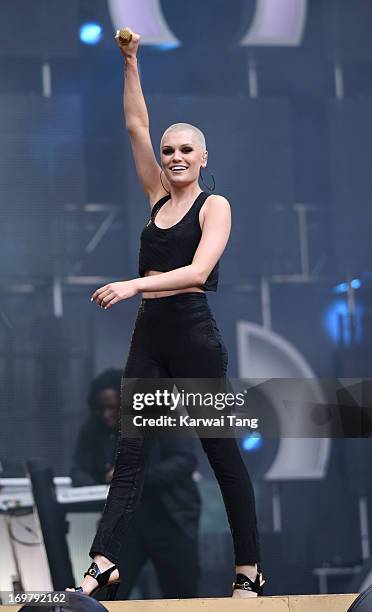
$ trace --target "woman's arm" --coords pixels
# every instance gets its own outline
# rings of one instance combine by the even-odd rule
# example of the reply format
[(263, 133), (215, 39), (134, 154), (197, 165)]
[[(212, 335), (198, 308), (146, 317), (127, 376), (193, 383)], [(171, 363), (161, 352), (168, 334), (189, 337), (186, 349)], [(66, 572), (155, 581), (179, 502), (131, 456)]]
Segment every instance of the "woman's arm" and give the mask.
[(117, 31), (115, 39), (124, 58), (124, 80), (123, 107), (125, 124), (129, 134), (137, 173), (145, 192), (149, 197), (151, 206), (161, 197), (166, 194), (160, 180), (160, 166), (157, 161), (152, 144), (149, 129), (149, 118), (139, 76), (137, 62), (137, 52), (140, 39), (140, 35), (132, 32), (132, 41), (126, 45), (120, 45)]
[(211, 194), (205, 204), (205, 212), (201, 238), (191, 264), (165, 273), (136, 278), (132, 280), (113, 283), (100, 288), (93, 293), (92, 298), (101, 306), (108, 308), (119, 301), (135, 296), (138, 292), (153, 291), (163, 291), (181, 289), (204, 284), (210, 273), (222, 255), (227, 244), (231, 229), (231, 209), (228, 200), (222, 196)]

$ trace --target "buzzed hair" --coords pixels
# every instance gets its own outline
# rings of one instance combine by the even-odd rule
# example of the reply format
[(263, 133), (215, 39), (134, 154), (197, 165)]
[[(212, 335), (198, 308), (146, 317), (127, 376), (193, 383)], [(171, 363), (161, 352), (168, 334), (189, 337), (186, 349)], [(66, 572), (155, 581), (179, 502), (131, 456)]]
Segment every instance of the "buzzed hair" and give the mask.
[(206, 144), (205, 137), (203, 133), (200, 129), (193, 125), (188, 123), (175, 123), (168, 127), (165, 131), (161, 139), (160, 147), (161, 146), (165, 137), (168, 133), (173, 132), (187, 130), (191, 131), (196, 141), (203, 151), (203, 153), (206, 149)]

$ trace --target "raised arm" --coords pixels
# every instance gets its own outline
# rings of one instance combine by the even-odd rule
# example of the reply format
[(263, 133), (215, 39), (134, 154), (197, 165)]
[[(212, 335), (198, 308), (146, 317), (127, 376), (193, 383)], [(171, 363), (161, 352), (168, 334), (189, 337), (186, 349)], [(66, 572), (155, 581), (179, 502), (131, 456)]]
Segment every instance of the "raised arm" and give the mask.
[[(126, 45), (120, 44), (117, 30), (115, 38), (117, 44), (124, 58), (124, 82), (123, 105), (125, 124), (129, 134), (137, 173), (143, 188), (149, 199), (151, 208), (157, 200), (167, 193), (161, 184), (160, 177), (161, 168), (157, 161), (151, 140), (149, 128), (149, 119), (140, 81), (137, 64), (137, 52), (140, 39), (140, 35), (132, 32), (132, 41)], [(165, 186), (168, 188), (165, 176), (163, 180)]]

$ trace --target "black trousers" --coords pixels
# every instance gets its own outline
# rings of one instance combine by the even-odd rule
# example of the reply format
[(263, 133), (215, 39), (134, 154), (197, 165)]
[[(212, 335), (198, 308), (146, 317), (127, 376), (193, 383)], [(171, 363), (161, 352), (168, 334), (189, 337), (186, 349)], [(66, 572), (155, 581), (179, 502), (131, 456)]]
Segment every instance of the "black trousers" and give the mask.
[(153, 500), (149, 499), (151, 510), (147, 508), (141, 500), (131, 523), (131, 527), (125, 534), (123, 547), (120, 552), (120, 559), (118, 564), (120, 575), (124, 577), (119, 587), (116, 598), (120, 600), (128, 599), (142, 569), (149, 559), (153, 564), (163, 597), (168, 599), (189, 598), (198, 598), (198, 585), (200, 574), (200, 567), (197, 534), (193, 537), (183, 531), (176, 523), (158, 500), (151, 504)]
[[(200, 292), (190, 292), (165, 297), (142, 299), (140, 305), (132, 337), (130, 349), (122, 380), (122, 417), (129, 414), (132, 403), (130, 393), (126, 392), (126, 380), (135, 378), (152, 379), (163, 378), (182, 379), (183, 387), (186, 379), (226, 379), (228, 354), (204, 293)], [(118, 564), (124, 535), (141, 496), (148, 454), (153, 439), (143, 435), (139, 430), (137, 436), (126, 436), (125, 420), (120, 433), (113, 475), (103, 513), (89, 553), (92, 559), (96, 554), (102, 554), (114, 563)], [(201, 442), (220, 487), (233, 539), (236, 565), (260, 563), (260, 557), (253, 487), (235, 437), (216, 438), (202, 437)], [(195, 391), (193, 382), (190, 391)]]

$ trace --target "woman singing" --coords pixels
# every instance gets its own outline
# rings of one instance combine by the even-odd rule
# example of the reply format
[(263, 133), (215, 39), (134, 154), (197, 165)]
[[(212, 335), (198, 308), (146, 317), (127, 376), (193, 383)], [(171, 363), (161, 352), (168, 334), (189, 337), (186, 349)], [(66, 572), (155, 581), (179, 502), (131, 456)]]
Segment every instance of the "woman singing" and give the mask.
[[(142, 231), (139, 261), (139, 277), (131, 280), (111, 283), (96, 290), (91, 297), (101, 308), (110, 309), (118, 302), (143, 293), (132, 337), (129, 353), (122, 380), (122, 412), (129, 410), (125, 379), (225, 379), (228, 359), (227, 351), (209, 306), (205, 292), (217, 290), (219, 261), (227, 244), (231, 227), (231, 214), (229, 202), (225, 197), (204, 192), (199, 187), (200, 170), (206, 167), (208, 154), (203, 133), (198, 128), (186, 123), (172, 124), (163, 134), (160, 145), (161, 168), (157, 162), (150, 138), (148, 115), (137, 68), (137, 52), (140, 36), (134, 33), (129, 44), (121, 44), (118, 31), (115, 38), (125, 60), (124, 113), (138, 175), (151, 207), (150, 219)], [(109, 587), (109, 597), (113, 599), (120, 580), (117, 564), (123, 537), (141, 495), (147, 458), (151, 440), (140, 435), (128, 438), (124, 427), (119, 442), (114, 470), (104, 510), (89, 555), (93, 560), (78, 590), (91, 596), (103, 587)], [(233, 584), (232, 597), (253, 597), (262, 594), (264, 582), (259, 566), (260, 560), (254, 494), (251, 482), (234, 437), (216, 438), (203, 437), (201, 442), (221, 489), (234, 544), (236, 578)], [(180, 563), (180, 572), (185, 571), (181, 560), (175, 559), (174, 563)]]

